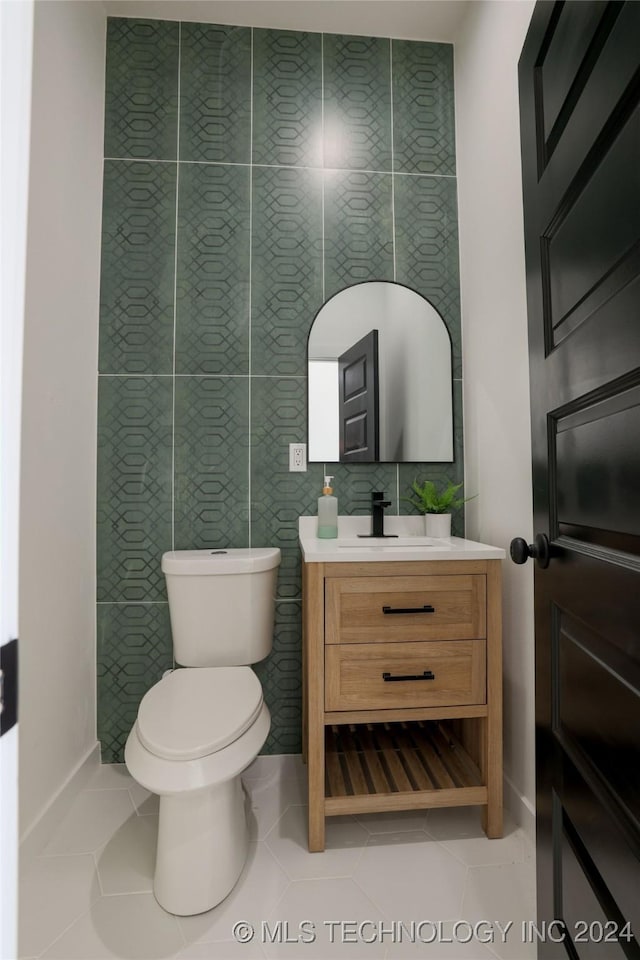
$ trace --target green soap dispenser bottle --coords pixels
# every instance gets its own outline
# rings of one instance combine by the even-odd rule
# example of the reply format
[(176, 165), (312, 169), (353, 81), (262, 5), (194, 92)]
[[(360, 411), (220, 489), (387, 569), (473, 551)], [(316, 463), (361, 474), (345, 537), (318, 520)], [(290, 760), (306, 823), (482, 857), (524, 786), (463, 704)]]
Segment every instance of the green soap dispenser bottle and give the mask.
[(323, 495), (318, 498), (318, 521), (317, 534), (318, 538), (330, 539), (338, 537), (338, 502), (336, 497), (332, 495), (333, 491), (330, 485), (333, 478), (332, 476), (325, 476), (324, 480)]

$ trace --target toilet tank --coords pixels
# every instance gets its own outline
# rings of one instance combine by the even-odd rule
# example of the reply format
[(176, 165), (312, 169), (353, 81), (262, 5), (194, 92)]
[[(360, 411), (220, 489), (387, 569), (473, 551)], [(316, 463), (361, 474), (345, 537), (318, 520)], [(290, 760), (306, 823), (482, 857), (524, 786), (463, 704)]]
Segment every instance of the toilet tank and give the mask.
[(246, 665), (258, 662), (268, 655), (272, 648), (277, 570), (280, 562), (280, 550), (276, 548), (238, 548), (222, 550), (171, 551), (162, 556), (162, 569), (166, 577), (175, 661), (179, 664), (192, 667)]

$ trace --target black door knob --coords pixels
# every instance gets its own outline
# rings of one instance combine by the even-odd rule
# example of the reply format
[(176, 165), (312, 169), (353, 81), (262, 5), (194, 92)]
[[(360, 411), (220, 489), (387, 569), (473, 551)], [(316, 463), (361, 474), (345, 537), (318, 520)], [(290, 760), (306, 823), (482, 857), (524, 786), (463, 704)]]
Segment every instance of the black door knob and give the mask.
[(539, 567), (543, 569), (548, 567), (550, 559), (550, 545), (547, 536), (543, 534), (537, 534), (533, 544), (529, 544), (522, 538), (515, 538), (511, 541), (510, 548), (510, 556), (514, 563), (519, 564), (525, 563), (529, 557), (536, 559)]

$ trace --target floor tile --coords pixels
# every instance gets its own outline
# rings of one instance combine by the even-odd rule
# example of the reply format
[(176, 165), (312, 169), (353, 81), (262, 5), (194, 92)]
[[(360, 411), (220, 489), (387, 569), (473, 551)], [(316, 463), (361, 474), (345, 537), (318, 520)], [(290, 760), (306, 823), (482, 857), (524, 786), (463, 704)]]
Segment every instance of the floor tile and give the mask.
[(19, 889), (19, 949), (21, 957), (37, 956), (50, 944), (62, 934), (69, 925), (88, 910), (92, 902), (101, 896), (93, 855), (45, 857), (35, 859), (21, 877)]
[(129, 773), (125, 764), (121, 763), (101, 763), (86, 785), (84, 789), (89, 790), (130, 789), (135, 782)]
[(283, 815), (268, 835), (266, 842), (291, 879), (296, 880), (311, 878), (350, 876), (361, 857), (369, 835), (354, 818), (342, 818), (337, 822), (333, 819), (327, 821), (326, 830), (326, 850), (322, 853), (309, 853), (307, 843), (307, 808), (291, 806)]
[[(197, 917), (175, 918), (161, 909), (150, 892), (153, 874), (158, 800), (133, 780), (123, 765), (101, 765), (75, 802), (42, 856), (30, 862), (21, 879), (21, 958), (49, 957), (61, 960), (93, 960), (99, 958), (163, 960), (258, 960), (288, 956), (296, 959), (358, 956), (441, 960), (534, 960), (531, 945), (522, 943), (522, 921), (535, 918), (535, 853), (522, 831), (508, 822), (503, 840), (489, 841), (483, 836), (478, 808), (332, 818), (327, 821), (327, 850), (321, 854), (307, 853), (306, 769), (299, 756), (261, 756), (243, 775), (253, 835), (267, 837), (251, 843), (247, 864), (234, 890), (218, 907)], [(247, 945), (234, 939), (234, 923), (248, 922), (254, 931)], [(504, 944), (499, 926), (510, 923)], [(333, 927), (333, 944), (329, 920), (346, 922)], [(413, 944), (410, 940), (411, 920), (415, 923)]]
[(467, 866), (496, 865), (522, 862), (525, 858), (525, 848), (522, 832), (513, 830), (502, 838), (489, 840), (485, 837), (461, 839), (442, 842), (442, 846)]
[(178, 954), (176, 960), (263, 960), (265, 954), (260, 944), (253, 942), (246, 944), (233, 941), (214, 943), (197, 943), (189, 946)]
[(130, 817), (136, 814), (129, 792), (124, 790), (113, 790), (87, 791), (79, 794), (72, 804), (65, 818), (59, 826), (54, 836), (43, 851), (45, 856), (91, 853), (103, 847), (117, 829)]
[(467, 868), (423, 832), (372, 836), (353, 875), (354, 879), (371, 899), (394, 920), (411, 922), (426, 919), (454, 919), (459, 917)]
[(497, 955), (505, 960), (528, 960), (535, 957), (535, 946), (522, 940), (522, 921), (535, 919), (536, 913), (535, 884), (535, 868), (531, 862), (505, 865), (469, 867), (462, 908), (460, 915), (472, 923), (489, 918), (502, 924), (513, 923), (503, 944), (499, 936), (491, 947)]
[(274, 781), (265, 780), (253, 781), (247, 781), (247, 789), (251, 804), (249, 823), (250, 836), (253, 840), (264, 839), (289, 806), (306, 804), (307, 800), (306, 785), (298, 779), (282, 780), (278, 779)]
[(96, 901), (88, 912), (69, 928), (46, 952), (43, 956), (52, 960), (101, 960), (105, 958), (157, 960), (173, 957), (184, 947), (184, 941), (175, 918), (164, 911), (150, 894), (139, 894), (134, 896), (105, 896)]
[(96, 857), (97, 866), (101, 889), (104, 895), (152, 892), (157, 840), (158, 818), (154, 816), (135, 816), (129, 818), (113, 835), (106, 845)]
[(393, 813), (369, 814), (358, 815), (356, 818), (369, 834), (381, 834), (407, 832), (425, 829), (426, 819), (426, 813), (422, 810), (414, 811), (401, 811)]
[(159, 811), (159, 796), (151, 793), (139, 784), (134, 781), (129, 788), (129, 792), (133, 803), (139, 816), (153, 815), (157, 816)]
[(280, 780), (297, 779), (306, 782), (307, 776), (307, 768), (299, 754), (288, 754), (290, 755), (270, 756), (264, 755), (258, 756), (242, 775), (243, 782), (264, 779), (272, 780), (276, 779)]
[[(343, 929), (340, 922), (348, 924), (361, 924), (367, 922), (376, 926), (368, 928), (377, 931), (377, 924), (383, 920), (379, 910), (350, 878), (302, 880), (291, 884), (268, 921), (268, 931), (264, 930), (264, 948), (267, 958), (320, 958), (324, 960), (333, 957), (367, 957), (371, 960), (385, 957), (386, 947), (380, 942), (366, 943), (351, 932), (353, 927)], [(300, 936), (300, 942), (284, 942), (285, 934), (293, 941)], [(310, 856), (323, 857), (319, 854)]]
[(480, 838), (485, 836), (481, 824), (481, 813), (479, 807), (466, 807), (455, 807), (434, 809), (427, 811), (426, 830), (434, 839), (444, 841), (466, 838)]
[(494, 938), (495, 932), (486, 925), (475, 929), (464, 921), (436, 921), (416, 924), (414, 928), (394, 930), (393, 942), (388, 946), (387, 957), (391, 960), (398, 958), (408, 958), (430, 960), (495, 960), (495, 955), (486, 944), (488, 940)]
[(233, 941), (233, 925), (240, 921), (246, 921), (256, 929), (266, 920), (289, 885), (289, 879), (264, 843), (251, 843), (248, 859), (242, 874), (233, 890), (225, 900), (212, 910), (196, 916), (179, 918), (179, 925), (187, 943)]

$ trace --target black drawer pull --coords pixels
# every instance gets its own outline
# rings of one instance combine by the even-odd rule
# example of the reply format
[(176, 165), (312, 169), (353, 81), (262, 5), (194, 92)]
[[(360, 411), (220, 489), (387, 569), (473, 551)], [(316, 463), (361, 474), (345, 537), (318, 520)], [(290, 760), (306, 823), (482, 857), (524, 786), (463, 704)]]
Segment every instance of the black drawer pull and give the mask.
[(430, 670), (425, 670), (422, 674), (408, 675), (393, 675), (389, 672), (383, 672), (382, 677), (384, 682), (403, 681), (411, 681), (434, 680), (436, 675)]
[(424, 606), (420, 607), (395, 608), (387, 605), (382, 607), (383, 614), (387, 615), (394, 614), (411, 614), (434, 613), (436, 608), (429, 604), (425, 604)]

